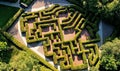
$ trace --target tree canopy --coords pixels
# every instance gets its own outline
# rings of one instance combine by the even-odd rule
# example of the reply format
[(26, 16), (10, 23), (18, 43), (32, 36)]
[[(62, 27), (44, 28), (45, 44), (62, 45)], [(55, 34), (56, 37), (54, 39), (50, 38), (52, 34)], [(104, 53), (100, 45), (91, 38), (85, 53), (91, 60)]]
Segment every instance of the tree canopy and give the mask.
[(7, 43), (8, 42), (4, 42), (0, 41), (0, 51), (5, 50), (8, 48)]
[(113, 25), (114, 27), (115, 25), (115, 28), (113, 34), (112, 34), (110, 39), (114, 39), (116, 37), (120, 37), (120, 29), (119, 31), (120, 25), (119, 21), (120, 19), (120, 0), (66, 0), (68, 1), (74, 4), (75, 4), (80, 7), (84, 8), (84, 11), (88, 12), (86, 13), (90, 13), (90, 12), (94, 14), (97, 14), (103, 21)]
[(100, 68), (101, 70), (112, 71), (116, 71), (120, 69), (120, 39), (116, 38), (117, 39), (112, 40), (112, 42), (108, 42), (103, 45), (102, 45), (101, 49), (102, 47), (101, 53), (102, 51), (101, 56), (101, 64)]

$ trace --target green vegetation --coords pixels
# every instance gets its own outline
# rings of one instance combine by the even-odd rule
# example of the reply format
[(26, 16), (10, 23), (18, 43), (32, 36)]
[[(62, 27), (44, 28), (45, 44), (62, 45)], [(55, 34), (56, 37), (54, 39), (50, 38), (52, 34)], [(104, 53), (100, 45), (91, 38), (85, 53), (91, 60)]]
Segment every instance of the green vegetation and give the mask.
[(120, 40), (117, 38), (111, 41), (112, 42), (107, 42), (104, 44), (103, 44), (101, 48), (102, 48), (101, 52), (102, 50), (101, 57), (101, 61), (100, 70), (111, 71), (116, 71), (120, 70)]
[[(79, 9), (75, 7), (78, 7), (74, 5), (68, 6), (61, 6), (57, 4), (56, 4), (44, 10), (42, 10), (35, 12), (29, 12), (23, 13), (20, 19), (20, 26), (21, 32), (26, 34), (26, 39), (27, 43), (29, 43), (42, 42), (44, 51), (46, 57), (48, 57), (52, 58), (55, 65), (59, 64), (62, 71), (63, 70), (83, 70), (88, 68), (88, 65), (92, 67), (92, 66), (96, 66), (94, 67), (99, 68), (99, 50), (97, 44), (94, 44), (100, 40), (100, 39), (96, 32), (98, 31), (98, 29), (94, 29), (94, 27), (98, 27), (98, 25), (97, 23), (99, 22), (98, 17), (97, 18), (95, 14), (91, 20), (91, 14), (85, 15), (84, 13), (78, 12)], [(85, 42), (79, 39), (83, 30), (85, 30), (85, 29), (89, 32), (91, 32), (89, 37)], [(65, 37), (66, 34), (73, 34), (71, 33), (66, 33), (67, 30), (71, 31), (72, 29), (75, 33), (75, 36), (70, 40), (66, 40)], [(67, 17), (62, 20), (59, 19), (60, 15), (61, 15), (64, 14), (68, 15)], [(76, 65), (75, 62), (75, 57), (78, 57), (78, 62), (82, 61), (82, 62)], [(29, 21), (30, 22), (33, 24), (33, 28), (32, 29), (29, 25)], [(13, 40), (15, 44), (17, 43), (19, 43), (12, 39), (12, 42)], [(50, 27), (52, 31), (48, 30)], [(16, 44), (19, 46), (21, 46), (21, 44)], [(86, 53), (88, 53), (88, 56), (86, 56)], [(87, 57), (89, 62), (85, 61), (87, 60)], [(91, 30), (93, 31), (88, 31)], [(68, 14), (69, 12), (69, 16)], [(63, 32), (64, 30), (64, 34)], [(60, 22), (61, 21), (63, 22)], [(55, 40), (57, 41), (54, 41)], [(78, 45), (80, 46), (77, 46)], [(25, 47), (24, 48), (25, 50)]]
[[(3, 5), (0, 5), (0, 11), (1, 9), (0, 14), (1, 18), (0, 19), (0, 28), (3, 28), (1, 29), (0, 30), (0, 41), (3, 41), (1, 42), (0, 43), (0, 70), (5, 71), (15, 70), (19, 71), (17, 70), (21, 71), (25, 70), (26, 71), (33, 71), (31, 70), (39, 71), (43, 70), (48, 71), (52, 71), (50, 70), (57, 71), (53, 66), (46, 61), (31, 50), (27, 47), (12, 36), (9, 34), (5, 32), (4, 31), (8, 29), (13, 23), (20, 15), (23, 11), (24, 10), (14, 7), (7, 6)], [(9, 43), (8, 45), (6, 44)], [(8, 47), (5, 47), (6, 46)], [(7, 49), (8, 48), (10, 49)], [(17, 63), (19, 64), (16, 64)]]
[(69, 2), (74, 4), (80, 7), (78, 8), (81, 8), (82, 7), (84, 11), (85, 12), (89, 13), (93, 13), (97, 14), (99, 18), (100, 18), (104, 21), (108, 23), (113, 25), (115, 28), (113, 32), (109, 38), (109, 40), (111, 40), (115, 38), (116, 37), (120, 37), (120, 29), (119, 31), (120, 26), (119, 22), (120, 18), (120, 1), (118, 0), (66, 0), (69, 1)]
[[(55, 65), (60, 65), (61, 70), (82, 70), (87, 69), (89, 65), (90, 67), (90, 71), (116, 71), (120, 70), (120, 39), (119, 39), (115, 37), (120, 37), (120, 29), (119, 31), (120, 26), (119, 22), (120, 18), (120, 1), (118, 0), (66, 0), (75, 5), (65, 6), (61, 6), (57, 4), (45, 9), (46, 10), (41, 10), (37, 12), (33, 12), (23, 13), (20, 19), (20, 28), (22, 33), (26, 33), (26, 39), (27, 43), (42, 42), (44, 50), (45, 56), (48, 57), (52, 58)], [(58, 70), (41, 57), (31, 50), (26, 46), (8, 33), (6, 32), (9, 28), (14, 22), (21, 14), (23, 10), (19, 8), (2, 5), (0, 3), (0, 71), (56, 71)], [(101, 19), (106, 22), (113, 25), (115, 28), (113, 32), (106, 43), (101, 46), (101, 57), (99, 60), (99, 56), (100, 56), (98, 47), (96, 43), (100, 41), (100, 37), (97, 33), (98, 29), (98, 23), (100, 19)], [(74, 30), (75, 34), (74, 38), (70, 40), (65, 40), (65, 34), (64, 36), (66, 30)], [(80, 38), (81, 34), (83, 30), (86, 30), (89, 34), (89, 36), (86, 41), (82, 41)], [(20, 0), (20, 4), (25, 5), (23, 6), (27, 7), (35, 0)], [(64, 14), (68, 13), (69, 11), (69, 15), (65, 19), (59, 20), (60, 14)], [(19, 0), (1, 0), (4, 1), (16, 3)], [(31, 29), (28, 24), (28, 23), (32, 21), (33, 21), (33, 28)], [(78, 62), (82, 61), (79, 63), (75, 64), (75, 57), (79, 57)], [(53, 32), (49, 31), (49, 26)]]
[[(120, 25), (119, 21), (120, 19), (120, 1), (118, 0), (66, 0), (69, 1), (69, 2), (74, 4), (78, 6), (79, 6), (79, 8), (83, 7), (81, 8), (84, 9), (85, 14), (86, 13), (90, 12), (88, 13), (96, 13), (94, 14), (105, 22), (111, 24), (115, 27), (113, 32), (107, 40), (105, 44), (103, 44), (101, 48), (102, 48), (101, 60), (100, 65), (101, 63), (100, 67), (100, 71), (116, 71), (120, 70), (120, 54), (119, 56), (120, 52), (119, 54), (120, 50), (119, 52), (120, 41), (119, 39), (115, 39), (113, 38), (120, 37), (120, 29), (119, 31)], [(86, 26), (86, 27), (88, 30), (90, 34), (90, 35), (95, 37), (95, 35), (93, 35), (91, 31), (93, 31), (92, 26), (96, 29), (94, 30), (99, 30), (93, 25), (89, 26)], [(97, 68), (92, 67), (91, 70), (93, 69), (93, 70), (97, 71)], [(115, 40), (112, 40), (113, 39)]]
[(7, 39), (16, 46), (20, 49), (24, 50), (25, 51), (32, 56), (37, 59), (43, 64), (47, 67), (54, 71), (57, 71), (57, 69), (55, 68), (41, 57), (30, 49), (22, 43), (8, 33), (3, 31), (0, 32), (7, 38), (5, 39)]
[(0, 18), (1, 16), (0, 21), (0, 28), (4, 29), (2, 30), (7, 30), (19, 16), (23, 11), (24, 10), (14, 7), (7, 6), (5, 5), (1, 5), (0, 3)]
[[(36, 58), (23, 50), (22, 49), (18, 47), (13, 44), (8, 40), (0, 33), (0, 37), (1, 35), (0, 40), (2, 41), (6, 41), (6, 43), (9, 43), (8, 46), (10, 49), (6, 50), (1, 50), (0, 53), (0, 70), (5, 71), (9, 71), (14, 70), (12, 71), (16, 70), (19, 71), (17, 70), (21, 71), (25, 70), (26, 71), (33, 71), (31, 70), (39, 71), (43, 70), (48, 71), (52, 71), (52, 70), (48, 68)], [(2, 48), (2, 45), (1, 46)]]
[(0, 51), (5, 50), (8, 48), (7, 43), (5, 42), (1, 42), (0, 40)]

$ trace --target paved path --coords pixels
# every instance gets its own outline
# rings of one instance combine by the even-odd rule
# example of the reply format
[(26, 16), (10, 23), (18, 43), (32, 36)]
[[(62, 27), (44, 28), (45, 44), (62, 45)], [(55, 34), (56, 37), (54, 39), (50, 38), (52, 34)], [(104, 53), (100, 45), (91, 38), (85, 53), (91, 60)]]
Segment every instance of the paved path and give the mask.
[(99, 31), (98, 32), (100, 36), (101, 40), (99, 44), (97, 45), (101, 46), (104, 42), (106, 38), (112, 34), (113, 30), (113, 26), (110, 25), (106, 23), (101, 20), (99, 24)]
[(5, 2), (0, 1), (0, 4), (11, 6), (15, 7), (19, 7), (20, 9), (19, 1), (21, 0), (19, 0), (15, 3)]

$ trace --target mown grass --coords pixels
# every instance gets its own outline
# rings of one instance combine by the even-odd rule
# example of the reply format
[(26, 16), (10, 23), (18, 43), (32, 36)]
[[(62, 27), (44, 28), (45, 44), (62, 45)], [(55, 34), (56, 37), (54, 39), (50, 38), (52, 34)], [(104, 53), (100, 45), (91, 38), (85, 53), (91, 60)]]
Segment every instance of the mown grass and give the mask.
[(0, 3), (0, 28), (4, 27), (7, 23), (16, 13), (19, 9), (20, 8), (7, 6), (5, 5), (1, 5)]

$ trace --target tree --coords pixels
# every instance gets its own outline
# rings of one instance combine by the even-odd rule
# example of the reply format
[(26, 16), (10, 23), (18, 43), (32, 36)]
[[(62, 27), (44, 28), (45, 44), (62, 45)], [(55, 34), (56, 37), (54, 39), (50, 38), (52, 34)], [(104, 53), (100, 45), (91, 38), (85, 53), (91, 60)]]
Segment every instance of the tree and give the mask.
[(2, 62), (0, 62), (0, 71), (9, 71), (10, 69), (10, 65)]
[(111, 55), (106, 55), (102, 57), (101, 61), (100, 70), (103, 71), (101, 70), (108, 71), (113, 71), (117, 70), (117, 66), (115, 58)]
[(120, 25), (119, 21), (120, 19), (120, 0), (66, 0), (81, 7), (85, 9), (83, 10), (88, 13), (91, 13), (96, 14), (104, 21), (110, 24), (111, 24), (116, 27), (112, 35), (111, 34), (111, 39), (115, 38), (116, 37), (120, 37), (120, 29), (119, 31)]
[(108, 71), (112, 71), (119, 70), (120, 64), (120, 40), (117, 38), (111, 41), (112, 42), (107, 42), (101, 46), (102, 50), (101, 51), (101, 62), (100, 69), (103, 69)]
[[(32, 71), (32, 70), (35, 64), (37, 66), (39, 62), (38, 60), (32, 58), (30, 55), (23, 51), (20, 51), (19, 54), (15, 55), (13, 61), (10, 62), (10, 64), (13, 70), (24, 71)], [(40, 65), (39, 66), (40, 68)]]
[(4, 42), (0, 41), (0, 51), (8, 49), (7, 42)]
[(40, 64), (39, 60), (38, 60), (30, 55), (24, 51), (20, 51), (17, 55), (14, 56), (14, 60), (13, 58), (11, 62), (10, 61), (10, 65), (12, 69), (12, 70), (19, 71), (52, 71), (50, 69), (45, 67), (41, 64)]

